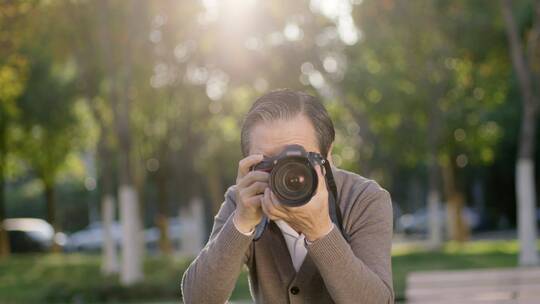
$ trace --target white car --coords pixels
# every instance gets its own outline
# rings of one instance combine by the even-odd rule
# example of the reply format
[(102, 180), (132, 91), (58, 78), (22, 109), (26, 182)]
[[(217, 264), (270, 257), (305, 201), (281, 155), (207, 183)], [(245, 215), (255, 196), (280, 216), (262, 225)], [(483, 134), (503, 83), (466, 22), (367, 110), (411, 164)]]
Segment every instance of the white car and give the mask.
[[(396, 231), (405, 233), (406, 234), (425, 234), (428, 232), (429, 220), (427, 212), (425, 208), (421, 208), (412, 213), (401, 215), (397, 221), (398, 227), (396, 227)], [(462, 213), (463, 217), (473, 231), (480, 225), (480, 215), (469, 207), (464, 207)], [(443, 225), (443, 229), (446, 229), (447, 215), (447, 210), (443, 204), (437, 214), (440, 223)]]
[(54, 243), (60, 247), (64, 246), (66, 242), (66, 237), (64, 233), (60, 232), (55, 234), (53, 228), (49, 223), (42, 219), (36, 218), (10, 218), (4, 220), (2, 224), (4, 229), (8, 232), (11, 250), (15, 253), (32, 252), (44, 252), (49, 251)]
[[(75, 232), (68, 237), (66, 247), (65, 245), (66, 251), (80, 251), (97, 252), (101, 251), (103, 243), (103, 236), (104, 232), (102, 223), (100, 221), (91, 223), (88, 227), (83, 230)], [(160, 236), (159, 228), (151, 227), (144, 230), (144, 241), (147, 248), (151, 252), (157, 250)], [(178, 219), (176, 218), (169, 218), (169, 237), (174, 248), (178, 248), (182, 229)], [(117, 222), (114, 222), (111, 227), (113, 239), (117, 247), (120, 248), (122, 240), (122, 231), (121, 224)]]
[[(101, 222), (94, 222), (89, 225), (86, 229), (79, 231), (69, 235), (66, 246), (66, 251), (100, 251), (102, 247), (103, 241), (103, 237), (104, 233), (103, 226)], [(122, 236), (121, 226), (118, 222), (114, 222), (111, 226), (112, 233), (113, 239), (118, 246), (120, 245)]]

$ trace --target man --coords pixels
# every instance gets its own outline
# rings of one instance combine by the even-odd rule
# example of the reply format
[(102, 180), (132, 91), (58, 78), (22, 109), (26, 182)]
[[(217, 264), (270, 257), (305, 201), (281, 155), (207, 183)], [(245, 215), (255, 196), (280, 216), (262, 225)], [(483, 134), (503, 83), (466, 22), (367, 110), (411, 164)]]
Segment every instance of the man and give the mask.
[[(332, 121), (324, 107), (316, 98), (304, 93), (286, 89), (271, 92), (261, 97), (255, 102), (246, 116), (241, 130), (241, 142), (244, 158), (239, 163), (236, 184), (226, 191), (224, 201), (216, 217), (208, 243), (187, 269), (182, 280), (183, 300), (187, 303), (225, 303), (231, 295), (243, 264), (249, 268), (250, 291), (256, 303), (394, 303), (391, 268), (392, 209), (390, 195), (374, 181), (332, 166), (331, 170), (337, 187), (338, 205), (343, 217), (342, 228), (332, 221), (329, 212), (329, 195), (321, 168), (316, 166), (319, 182), (316, 193), (307, 204), (299, 207), (289, 207), (280, 203), (269, 187), (269, 173), (250, 169), (265, 158), (277, 155), (287, 146), (293, 144), (300, 145), (307, 151), (316, 152), (330, 160), (335, 133)], [(253, 240), (256, 226), (261, 222), (264, 214), (270, 221), (267, 228), (258, 241)], [(348, 236), (347, 240), (342, 234), (340, 228)]]

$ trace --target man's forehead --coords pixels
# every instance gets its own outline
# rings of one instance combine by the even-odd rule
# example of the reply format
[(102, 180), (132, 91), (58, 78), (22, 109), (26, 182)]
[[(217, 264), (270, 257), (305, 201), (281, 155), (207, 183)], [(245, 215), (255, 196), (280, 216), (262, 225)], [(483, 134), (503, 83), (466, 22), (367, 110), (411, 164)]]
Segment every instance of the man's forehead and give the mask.
[(301, 145), (304, 149), (308, 149), (306, 147), (300, 143), (294, 142), (293, 143), (285, 144), (280, 144), (278, 145), (270, 143), (266, 144), (254, 144), (252, 150), (251, 149), (251, 154), (262, 154), (267, 157), (271, 157), (277, 155), (284, 150), (287, 145), (294, 144)]
[(280, 120), (268, 122), (262, 122), (257, 124), (250, 133), (250, 154), (256, 154), (261, 153), (266, 156), (274, 156), (278, 154), (288, 145), (295, 144), (303, 146), (306, 151), (320, 152), (314, 130), (310, 122), (304, 117), (300, 117), (289, 120)]

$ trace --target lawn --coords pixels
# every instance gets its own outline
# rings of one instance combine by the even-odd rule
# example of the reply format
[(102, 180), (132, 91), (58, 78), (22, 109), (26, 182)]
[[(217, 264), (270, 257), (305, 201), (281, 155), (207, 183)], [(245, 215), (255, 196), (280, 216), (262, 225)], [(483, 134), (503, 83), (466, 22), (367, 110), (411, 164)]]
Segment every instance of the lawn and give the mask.
[[(0, 303), (45, 303), (80, 302), (85, 303), (163, 301), (173, 301), (181, 298), (179, 285), (181, 276), (190, 261), (177, 259), (149, 258), (145, 261), (145, 281), (130, 288), (121, 287), (116, 277), (102, 277), (99, 271), (100, 257), (96, 255), (82, 255), (78, 254), (62, 255), (30, 255), (14, 256), (0, 262)], [(516, 241), (476, 241), (462, 245), (448, 243), (441, 250), (427, 251), (420, 247), (400, 247), (394, 249), (392, 257), (394, 285), (397, 299), (404, 299), (405, 280), (407, 273), (414, 271), (500, 267), (516, 267), (518, 246)], [(250, 298), (245, 271), (238, 282), (232, 298), (237, 300)]]
[[(144, 268), (145, 280), (140, 284), (127, 288), (120, 285), (117, 276), (109, 277), (100, 276), (100, 255), (64, 254), (47, 254), (45, 255), (23, 255), (13, 256), (5, 260), (0, 260), (0, 303), (101, 303), (105, 302), (116, 303), (132, 302), (143, 303), (162, 301), (177, 302), (181, 299), (180, 284), (182, 274), (187, 267), (190, 261), (185, 259), (165, 258), (146, 258)], [(238, 282), (237, 287), (233, 294), (233, 299), (246, 299), (250, 298), (246, 274), (244, 273)]]

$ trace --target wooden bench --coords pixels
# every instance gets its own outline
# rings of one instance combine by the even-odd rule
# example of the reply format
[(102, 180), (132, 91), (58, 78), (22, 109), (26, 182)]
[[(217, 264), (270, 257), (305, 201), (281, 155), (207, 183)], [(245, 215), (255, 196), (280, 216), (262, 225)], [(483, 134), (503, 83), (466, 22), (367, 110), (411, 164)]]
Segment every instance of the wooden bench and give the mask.
[(531, 267), (529, 268), (508, 268), (477, 270), (414, 272), (407, 276), (406, 294), (407, 304), (423, 304), (432, 303), (436, 304), (465, 303), (483, 303), (512, 304), (516, 303), (525, 304), (540, 304), (540, 267)]

